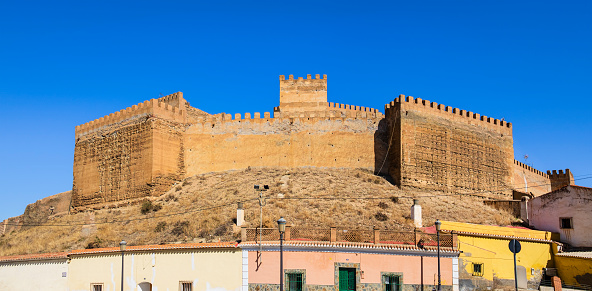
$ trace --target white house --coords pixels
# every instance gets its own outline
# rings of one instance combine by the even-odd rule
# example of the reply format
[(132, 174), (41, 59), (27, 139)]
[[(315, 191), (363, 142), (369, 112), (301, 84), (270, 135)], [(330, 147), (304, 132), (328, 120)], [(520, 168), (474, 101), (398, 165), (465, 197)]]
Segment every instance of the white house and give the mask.
[(527, 202), (528, 224), (536, 229), (560, 233), (560, 241), (575, 247), (592, 247), (592, 188), (571, 185), (531, 199)]
[(67, 290), (68, 276), (68, 253), (47, 253), (45, 254), (21, 255), (0, 257), (0, 290), (58, 290), (60, 291)]

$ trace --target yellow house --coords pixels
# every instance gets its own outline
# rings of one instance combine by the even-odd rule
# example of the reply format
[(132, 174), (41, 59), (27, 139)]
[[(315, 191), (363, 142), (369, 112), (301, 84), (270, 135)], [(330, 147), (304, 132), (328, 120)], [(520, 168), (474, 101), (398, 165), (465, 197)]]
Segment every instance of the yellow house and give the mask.
[[(114, 291), (119, 290), (165, 291), (169, 290), (196, 291), (214, 290), (219, 291), (241, 291), (243, 279), (242, 254), (236, 243), (202, 243), (200, 244), (185, 244), (130, 246), (122, 253), (119, 248), (110, 248), (75, 250), (69, 253), (70, 259), (69, 266), (68, 290)], [(123, 259), (123, 290), (121, 286), (122, 279), (122, 257)]]
[(555, 264), (557, 268), (558, 274), (565, 284), (582, 288), (588, 289), (588, 290), (592, 289), (592, 252), (588, 251), (589, 252), (571, 252), (559, 253), (555, 255)]
[(518, 240), (521, 245), (521, 251), (516, 256), (518, 288), (537, 290), (544, 273), (543, 268), (553, 267), (553, 254), (557, 252), (557, 243), (551, 239), (556, 239), (557, 234), (544, 231), (539, 231), (521, 228), (492, 226), (443, 221), (441, 226), (442, 232), (453, 232), (457, 234), (458, 240), (458, 247), (461, 252), (459, 259), (459, 284), (460, 290), (490, 290), (501, 289), (514, 290), (515, 286), (514, 261), (513, 254), (509, 248), (509, 244), (512, 239)]

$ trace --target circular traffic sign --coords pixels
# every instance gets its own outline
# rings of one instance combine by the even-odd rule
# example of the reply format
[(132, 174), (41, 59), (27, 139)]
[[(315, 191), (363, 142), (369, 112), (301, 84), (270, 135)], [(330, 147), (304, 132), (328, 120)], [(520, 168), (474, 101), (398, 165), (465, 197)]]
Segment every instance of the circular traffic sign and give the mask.
[(509, 248), (512, 253), (519, 253), (521, 250), (521, 246), (519, 241), (515, 239), (512, 239), (509, 243)]

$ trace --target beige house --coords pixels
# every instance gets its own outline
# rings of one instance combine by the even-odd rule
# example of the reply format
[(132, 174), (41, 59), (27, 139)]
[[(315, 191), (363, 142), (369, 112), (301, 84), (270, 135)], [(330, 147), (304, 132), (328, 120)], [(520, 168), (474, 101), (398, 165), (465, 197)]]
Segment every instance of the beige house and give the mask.
[(77, 250), (70, 252), (68, 290), (73, 291), (81, 290), (102, 291), (110, 291), (121, 290), (122, 266), (123, 255), (123, 290), (153, 291), (171, 291), (175, 290), (190, 291), (240, 291), (242, 282), (241, 273), (242, 254), (236, 243), (201, 243), (196, 244), (150, 245), (129, 247), (122, 253), (119, 248), (110, 248)]
[(555, 232), (560, 234), (560, 241), (575, 247), (592, 247), (592, 215), (589, 214), (592, 210), (592, 188), (571, 185), (534, 198), (527, 202), (528, 221), (530, 226), (540, 230)]
[(50, 253), (46, 254), (23, 255), (0, 257), (0, 290), (45, 290), (49, 291), (58, 290), (60, 291), (67, 290), (68, 276), (68, 253)]

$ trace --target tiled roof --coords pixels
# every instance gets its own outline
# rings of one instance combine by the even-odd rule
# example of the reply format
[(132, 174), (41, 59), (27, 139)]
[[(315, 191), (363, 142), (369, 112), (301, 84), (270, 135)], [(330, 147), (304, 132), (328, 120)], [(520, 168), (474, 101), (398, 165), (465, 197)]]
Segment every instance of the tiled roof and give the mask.
[[(322, 242), (306, 241), (285, 241), (283, 245), (287, 247), (317, 248), (337, 248), (360, 249), (389, 250), (411, 251), (426, 252), (436, 252), (437, 248), (432, 246), (428, 247), (425, 246), (421, 248), (414, 245), (394, 244), (376, 244), (370, 243), (348, 242), (328, 242), (320, 241)], [(243, 248), (255, 247), (259, 245), (257, 242), (244, 242), (239, 244), (239, 247)], [(261, 244), (262, 246), (271, 247), (279, 247), (279, 241), (266, 241)], [(440, 251), (447, 254), (456, 254), (459, 252), (453, 250), (450, 248), (441, 248)]]
[(592, 259), (592, 251), (588, 251), (586, 252), (569, 252), (557, 253), (556, 256), (569, 257), (581, 258), (585, 258)]
[(21, 261), (39, 260), (58, 259), (67, 259), (68, 257), (68, 253), (66, 252), (56, 252), (58, 253), (54, 253), (32, 254), (22, 255), (4, 256), (0, 256), (0, 262)]
[(555, 243), (559, 245), (563, 245), (560, 243), (552, 240), (542, 239), (533, 238), (527, 237), (523, 237), (511, 235), (502, 235), (490, 234), (473, 232), (469, 232), (453, 230), (444, 230), (443, 228), (442, 232), (450, 233), (453, 232), (457, 234), (462, 235), (488, 237), (502, 239), (515, 239), (523, 241), (541, 242), (550, 243)]
[[(237, 248), (238, 243), (234, 242), (220, 242), (216, 243), (199, 243), (177, 244), (155, 245), (129, 246), (126, 247), (126, 252), (135, 251), (169, 250), (190, 249), (217, 248)], [(69, 254), (72, 255), (88, 254), (105, 253), (120, 252), (120, 247), (112, 247), (110, 248), (103, 248), (72, 250)]]
[[(0, 256), (0, 262), (22, 261), (35, 260), (62, 259), (66, 259), (71, 255), (97, 254), (98, 253), (120, 253), (120, 247), (112, 247), (109, 248), (81, 249), (68, 252), (50, 253), (21, 255), (7, 256)], [(233, 242), (219, 242), (217, 243), (199, 243), (177, 244), (155, 245), (129, 246), (126, 247), (126, 252), (139, 251), (171, 250), (178, 250), (203, 249), (212, 248), (216, 249), (223, 248), (237, 248), (239, 243)]]

